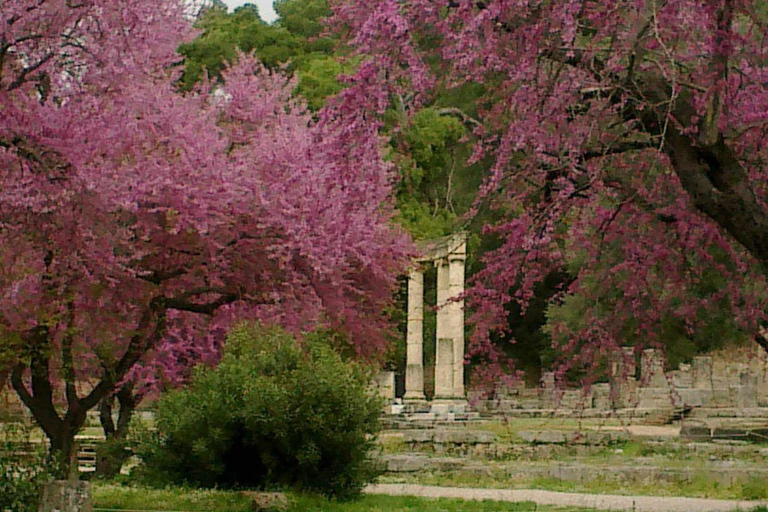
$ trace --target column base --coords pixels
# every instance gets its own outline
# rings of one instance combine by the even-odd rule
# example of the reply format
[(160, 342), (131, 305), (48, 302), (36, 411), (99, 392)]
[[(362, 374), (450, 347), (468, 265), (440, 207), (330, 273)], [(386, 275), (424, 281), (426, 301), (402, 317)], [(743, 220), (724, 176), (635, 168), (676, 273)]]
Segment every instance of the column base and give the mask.
[(409, 391), (403, 396), (403, 400), (407, 402), (414, 401), (426, 401), (426, 395), (422, 392), (413, 391), (413, 392)]
[(445, 404), (443, 403), (456, 404), (468, 404), (467, 398), (463, 396), (447, 395), (436, 395), (433, 400), (433, 403), (440, 403)]
[(436, 398), (431, 404), (431, 412), (435, 414), (439, 417), (448, 418), (452, 418), (457, 414), (466, 414), (470, 410), (468, 401), (463, 398), (451, 397), (453, 398)]

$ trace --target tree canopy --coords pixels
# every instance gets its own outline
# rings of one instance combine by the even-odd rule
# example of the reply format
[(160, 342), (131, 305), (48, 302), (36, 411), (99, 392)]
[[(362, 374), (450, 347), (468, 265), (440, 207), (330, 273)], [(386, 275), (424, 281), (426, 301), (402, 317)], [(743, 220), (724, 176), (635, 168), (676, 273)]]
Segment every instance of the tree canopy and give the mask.
[[(577, 323), (553, 312), (549, 331), (558, 345), (561, 375), (574, 365), (593, 366), (627, 340), (639, 347), (660, 344), (665, 333), (675, 329), (689, 338), (722, 320), (727, 329), (767, 346), (760, 330), (766, 319), (768, 256), (767, 147), (768, 95), (767, 13), (764, 2), (741, 0), (688, 1), (678, 0), (510, 2), (506, 0), (431, 2), (423, 0), (358, 2), (334, 1), (335, 22), (365, 60), (359, 74), (378, 85), (381, 96), (398, 97), (409, 93), (414, 105), (428, 101), (435, 88), (478, 83), (486, 88), (474, 133), (480, 140), (474, 157), (492, 156), (495, 162), (481, 189), (480, 203), (496, 212), (484, 231), (500, 242), (486, 256), (470, 293), (476, 347), (487, 348), (493, 332), (506, 332), (509, 302), (527, 306), (538, 283), (557, 271), (571, 273), (559, 298), (580, 297)], [(445, 72), (435, 73), (432, 52), (424, 48), (424, 40), (437, 41)]]
[(236, 318), (249, 317), (274, 322), (296, 331), (320, 322), (345, 334), (360, 354), (371, 354), (384, 348), (389, 327), (383, 314), (410, 251), (406, 236), (390, 227), (392, 168), (380, 158), (379, 126), (364, 111), (367, 84), (358, 81), (324, 109), (314, 114), (292, 94), (297, 82), (269, 69), (243, 53), (222, 74), (226, 84), (213, 92), (209, 82), (180, 94), (177, 47), (195, 36), (181, 2), (135, 0), (86, 2), (13, 0), (4, 4), (0, 18), (0, 111), (0, 333), (3, 349), (2, 369), (11, 371), (12, 386), (51, 441), (51, 448), (68, 462), (73, 439), (90, 409), (122, 389), (139, 394), (154, 383), (180, 378), (195, 361), (216, 361), (222, 331)]

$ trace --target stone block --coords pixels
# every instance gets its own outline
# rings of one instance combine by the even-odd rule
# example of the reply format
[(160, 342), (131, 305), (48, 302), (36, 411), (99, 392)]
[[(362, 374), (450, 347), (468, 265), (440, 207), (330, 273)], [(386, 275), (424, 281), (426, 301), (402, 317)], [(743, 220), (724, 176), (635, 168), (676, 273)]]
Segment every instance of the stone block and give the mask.
[(42, 495), (38, 509), (38, 512), (92, 512), (91, 496), (92, 492), (91, 484), (87, 482), (73, 481), (52, 481), (44, 485)]
[(639, 402), (639, 407), (646, 409), (669, 409), (673, 408), (673, 403), (669, 387), (653, 388), (646, 387), (640, 389)]
[(567, 443), (569, 437), (567, 432), (561, 431), (550, 430), (546, 431), (521, 431), (517, 434), (525, 441), (532, 444), (563, 444)]
[(691, 365), (685, 364), (680, 364), (679, 369), (673, 372), (672, 373), (672, 384), (674, 388), (679, 389), (688, 389), (693, 387), (693, 377), (692, 372)]
[(668, 387), (668, 382), (664, 372), (665, 368), (665, 359), (662, 352), (656, 349), (647, 349), (642, 352), (641, 367), (641, 375), (640, 386), (648, 388), (664, 388)]
[(252, 511), (257, 512), (284, 512), (288, 510), (290, 505), (288, 498), (284, 493), (274, 492), (266, 492), (242, 491), (240, 494), (247, 498), (250, 502)]
[(386, 471), (398, 473), (401, 472), (416, 472), (425, 469), (429, 464), (429, 458), (425, 456), (408, 454), (409, 455), (394, 455), (388, 456), (384, 459)]
[(417, 429), (415, 430), (410, 430), (403, 433), (403, 438), (406, 443), (432, 443), (434, 438), (434, 431), (430, 429)]
[(389, 401), (394, 401), (395, 397), (395, 372), (391, 371), (381, 371), (376, 376), (373, 384), (378, 393), (385, 399)]
[(612, 408), (611, 391), (611, 385), (606, 383), (602, 384), (596, 384), (592, 386), (592, 407), (601, 410), (608, 410)]
[(496, 441), (496, 435), (491, 432), (485, 431), (477, 431), (462, 429), (453, 429), (449, 430), (438, 430), (434, 432), (433, 442), (439, 444), (473, 445), (480, 444), (490, 444)]
[(709, 441), (712, 437), (712, 431), (709, 427), (692, 425), (685, 425), (681, 427), (680, 436), (683, 438), (688, 439), (692, 441)]
[(713, 384), (712, 381), (713, 374), (712, 359), (710, 356), (697, 356), (693, 358), (692, 369), (692, 383), (694, 388), (699, 389), (712, 389)]

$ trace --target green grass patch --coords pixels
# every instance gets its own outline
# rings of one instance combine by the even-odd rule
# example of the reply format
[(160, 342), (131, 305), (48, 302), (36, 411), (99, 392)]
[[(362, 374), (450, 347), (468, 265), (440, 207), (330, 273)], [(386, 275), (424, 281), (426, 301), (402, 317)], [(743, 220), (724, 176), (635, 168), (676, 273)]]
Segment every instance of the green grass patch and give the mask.
[[(535, 512), (595, 512), (585, 509), (539, 506), (530, 502), (510, 503), (490, 501), (468, 501), (452, 499), (428, 499), (412, 497), (397, 497), (377, 495), (366, 495), (351, 501), (339, 502), (312, 495), (295, 495), (290, 495), (291, 505), (290, 512)], [(238, 493), (232, 491), (204, 490), (184, 488), (148, 489), (105, 484), (96, 486), (94, 490), (94, 507), (104, 509), (203, 512), (250, 512), (250, 502)]]

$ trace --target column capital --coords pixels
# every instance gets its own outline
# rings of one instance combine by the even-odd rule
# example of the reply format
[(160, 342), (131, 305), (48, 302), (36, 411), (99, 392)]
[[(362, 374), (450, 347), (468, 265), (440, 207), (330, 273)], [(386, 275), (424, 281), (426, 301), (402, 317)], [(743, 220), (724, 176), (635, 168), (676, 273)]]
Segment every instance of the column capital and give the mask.
[(438, 268), (442, 266), (447, 266), (449, 263), (449, 259), (446, 257), (439, 257), (432, 260), (433, 265)]

